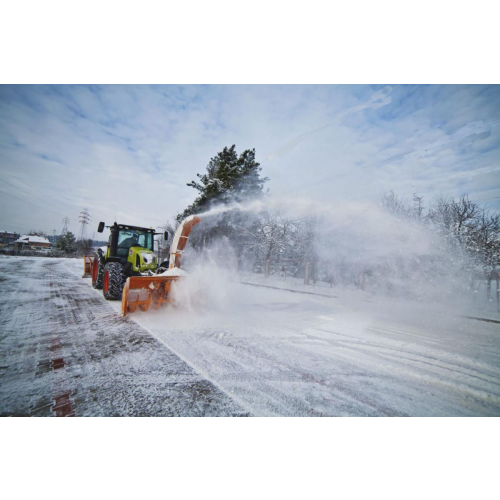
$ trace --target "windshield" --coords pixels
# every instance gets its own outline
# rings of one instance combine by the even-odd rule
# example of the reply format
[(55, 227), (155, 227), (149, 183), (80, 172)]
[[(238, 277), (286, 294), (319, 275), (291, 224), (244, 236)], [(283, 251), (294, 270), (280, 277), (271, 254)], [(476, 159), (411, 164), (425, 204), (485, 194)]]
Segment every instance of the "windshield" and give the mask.
[(151, 232), (143, 231), (135, 229), (120, 229), (118, 240), (118, 248), (129, 248), (132, 246), (139, 246), (153, 250), (153, 235)]

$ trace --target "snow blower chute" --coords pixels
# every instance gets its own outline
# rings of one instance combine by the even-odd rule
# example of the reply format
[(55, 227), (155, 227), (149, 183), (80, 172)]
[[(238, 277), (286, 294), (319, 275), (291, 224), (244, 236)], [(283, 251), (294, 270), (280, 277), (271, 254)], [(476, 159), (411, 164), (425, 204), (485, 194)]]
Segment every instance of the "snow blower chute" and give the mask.
[[(154, 230), (132, 226), (115, 224), (110, 226), (111, 234), (106, 248), (98, 250), (94, 257), (84, 256), (84, 277), (92, 277), (92, 285), (98, 289), (102, 288), (104, 297), (108, 300), (122, 300), (122, 316), (137, 310), (147, 311), (151, 306), (156, 309), (169, 302), (171, 285), (185, 273), (180, 270), (182, 256), (192, 228), (202, 220), (197, 216), (193, 215), (185, 218), (176, 231), (171, 245), (169, 261), (158, 264), (157, 258), (154, 252), (154, 243), (153, 236), (157, 234)], [(98, 232), (104, 231), (104, 222), (100, 222)], [(164, 238), (168, 239), (168, 233), (164, 232)]]

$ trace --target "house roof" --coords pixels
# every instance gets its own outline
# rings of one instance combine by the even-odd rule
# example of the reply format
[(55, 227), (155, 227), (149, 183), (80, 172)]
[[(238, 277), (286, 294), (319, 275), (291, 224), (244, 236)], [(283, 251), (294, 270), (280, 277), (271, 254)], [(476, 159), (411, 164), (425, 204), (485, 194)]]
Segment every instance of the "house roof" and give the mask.
[(38, 243), (51, 244), (49, 240), (43, 237), (30, 235), (24, 235), (14, 242), (16, 243)]

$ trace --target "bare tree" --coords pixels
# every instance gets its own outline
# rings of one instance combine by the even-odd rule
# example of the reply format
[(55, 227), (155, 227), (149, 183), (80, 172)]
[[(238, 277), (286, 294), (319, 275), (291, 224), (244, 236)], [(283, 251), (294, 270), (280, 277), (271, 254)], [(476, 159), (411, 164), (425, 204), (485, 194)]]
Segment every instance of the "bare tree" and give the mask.
[(423, 219), (424, 206), (423, 201), (424, 197), (422, 196), (418, 196), (415, 192), (413, 195), (413, 217), (419, 220)]
[(77, 252), (82, 255), (88, 255), (92, 254), (93, 243), (93, 239), (85, 239), (77, 241), (76, 246)]
[(478, 221), (478, 218), (481, 212), (480, 206), (468, 199), (468, 195), (464, 194), (457, 201), (453, 198), (439, 198), (430, 211), (428, 215), (429, 220), (434, 224), (436, 230), (442, 233), (445, 238), (449, 240), (455, 240), (453, 243), (466, 247), (470, 238), (473, 234)]
[(394, 192), (391, 191), (384, 194), (381, 201), (381, 204), (383, 208), (394, 215), (399, 218), (411, 218), (413, 213), (413, 208), (411, 202), (407, 199), (396, 196)]
[(251, 234), (253, 238), (251, 245), (257, 257), (266, 260), (270, 260), (273, 258), (279, 260), (290, 246), (291, 242), (291, 237), (295, 229), (293, 221), (282, 216), (280, 211), (273, 211), (269, 210), (261, 213), (258, 221), (254, 226), (251, 231), (247, 230), (246, 232)]

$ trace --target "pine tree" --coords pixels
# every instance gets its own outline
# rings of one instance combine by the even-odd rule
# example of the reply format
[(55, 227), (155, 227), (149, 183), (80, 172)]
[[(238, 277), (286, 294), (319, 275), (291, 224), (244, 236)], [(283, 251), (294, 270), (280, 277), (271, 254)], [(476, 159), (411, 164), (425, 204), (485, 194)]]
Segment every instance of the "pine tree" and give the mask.
[(240, 202), (256, 196), (262, 193), (264, 184), (269, 178), (260, 178), (261, 166), (255, 159), (255, 149), (244, 151), (239, 157), (233, 144), (230, 148), (226, 147), (209, 161), (206, 174), (196, 174), (200, 181), (191, 181), (187, 185), (197, 190), (199, 194), (195, 201), (175, 218), (179, 221), (192, 214), (199, 213), (207, 209), (211, 203), (219, 203)]
[(55, 247), (58, 250), (68, 254), (75, 252), (77, 247), (76, 242), (75, 236), (71, 232), (67, 232), (57, 240)]

